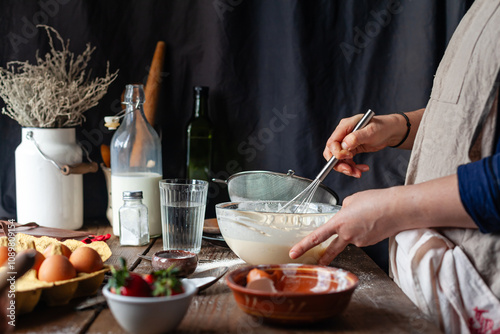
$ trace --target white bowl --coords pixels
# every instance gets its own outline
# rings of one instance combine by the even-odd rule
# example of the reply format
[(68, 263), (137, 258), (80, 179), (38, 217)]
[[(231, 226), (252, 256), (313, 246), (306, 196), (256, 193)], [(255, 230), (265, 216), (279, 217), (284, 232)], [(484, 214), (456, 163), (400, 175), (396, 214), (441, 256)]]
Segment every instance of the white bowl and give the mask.
[(131, 333), (151, 334), (168, 332), (174, 329), (179, 325), (188, 309), (192, 299), (197, 291), (196, 286), (191, 282), (185, 280), (182, 282), (184, 289), (184, 293), (172, 296), (158, 297), (133, 297), (118, 295), (109, 291), (109, 285), (105, 286), (102, 291), (107, 301), (109, 307), (113, 315), (121, 327)]
[(216, 213), (220, 231), (226, 242), (236, 255), (246, 262), (253, 265), (268, 264), (300, 263), (307, 264), (316, 264), (326, 248), (335, 236), (310, 250), (298, 259), (292, 260), (288, 255), (290, 248), (314, 230), (328, 221), (341, 207), (336, 205), (313, 203), (309, 208), (309, 213), (300, 214), (288, 213), (277, 213), (278, 209), (288, 202), (282, 201), (247, 201), (241, 202), (220, 203), (216, 205)]

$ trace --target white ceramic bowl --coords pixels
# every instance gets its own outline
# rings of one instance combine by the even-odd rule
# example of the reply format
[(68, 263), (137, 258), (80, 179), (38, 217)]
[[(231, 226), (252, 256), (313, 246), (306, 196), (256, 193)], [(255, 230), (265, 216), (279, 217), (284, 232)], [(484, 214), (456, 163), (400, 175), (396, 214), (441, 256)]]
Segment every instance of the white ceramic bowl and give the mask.
[(191, 282), (184, 280), (182, 283), (185, 291), (184, 293), (168, 297), (133, 297), (118, 295), (110, 292), (108, 284), (103, 288), (102, 292), (114, 317), (122, 328), (131, 333), (152, 334), (168, 332), (174, 329), (179, 325), (188, 309), (192, 299), (197, 291), (196, 286)]
[(216, 213), (220, 231), (226, 242), (236, 255), (246, 262), (253, 265), (295, 263), (316, 264), (330, 242), (332, 238), (315, 247), (299, 258), (294, 260), (290, 259), (288, 255), (290, 248), (315, 229), (328, 221), (341, 207), (336, 205), (322, 204), (316, 203), (310, 206), (310, 213), (298, 214), (276, 212), (280, 207), (287, 203), (283, 201), (247, 201), (223, 203), (216, 205)]

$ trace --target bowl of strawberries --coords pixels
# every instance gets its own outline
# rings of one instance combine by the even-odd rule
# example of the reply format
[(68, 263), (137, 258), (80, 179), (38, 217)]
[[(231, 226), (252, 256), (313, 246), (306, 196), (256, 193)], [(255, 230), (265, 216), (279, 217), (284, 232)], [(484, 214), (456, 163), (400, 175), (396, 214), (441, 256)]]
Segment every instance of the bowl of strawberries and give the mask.
[(120, 259), (122, 265), (121, 269), (112, 268), (112, 276), (102, 291), (113, 315), (121, 327), (131, 333), (144, 333), (149, 334), (169, 332), (179, 325), (188, 309), (192, 299), (197, 291), (196, 285), (186, 280), (182, 281), (178, 278), (178, 270), (173, 267), (161, 270), (145, 275), (129, 272), (124, 259)]

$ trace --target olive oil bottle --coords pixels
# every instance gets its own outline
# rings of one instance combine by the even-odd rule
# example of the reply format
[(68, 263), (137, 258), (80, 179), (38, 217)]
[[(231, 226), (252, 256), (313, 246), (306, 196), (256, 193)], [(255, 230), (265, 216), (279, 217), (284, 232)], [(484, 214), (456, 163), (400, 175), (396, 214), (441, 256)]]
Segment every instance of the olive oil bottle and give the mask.
[(208, 116), (208, 103), (209, 87), (201, 86), (195, 86), (194, 89), (193, 115), (187, 126), (187, 147), (186, 170), (186, 177), (190, 179), (209, 180), (210, 176), (212, 153), (212, 147), (213, 127)]

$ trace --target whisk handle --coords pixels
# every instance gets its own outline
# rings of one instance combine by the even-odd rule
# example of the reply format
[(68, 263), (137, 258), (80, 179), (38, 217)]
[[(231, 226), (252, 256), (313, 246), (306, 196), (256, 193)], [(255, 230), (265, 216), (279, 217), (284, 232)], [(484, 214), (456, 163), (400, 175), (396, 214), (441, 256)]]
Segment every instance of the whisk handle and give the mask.
[(365, 127), (371, 120), (375, 114), (371, 109), (368, 109), (368, 110), (358, 122), (352, 132), (353, 132)]
[(315, 179), (321, 182), (322, 182), (339, 161), (334, 155), (327, 163), (320, 172)]
[[(316, 179), (322, 182), (339, 161), (335, 156), (332, 156), (317, 176)], [(365, 127), (370, 121), (373, 117), (375, 113), (370, 109), (369, 109), (358, 122), (352, 132), (356, 131)]]

